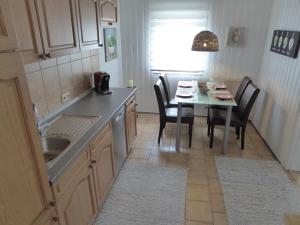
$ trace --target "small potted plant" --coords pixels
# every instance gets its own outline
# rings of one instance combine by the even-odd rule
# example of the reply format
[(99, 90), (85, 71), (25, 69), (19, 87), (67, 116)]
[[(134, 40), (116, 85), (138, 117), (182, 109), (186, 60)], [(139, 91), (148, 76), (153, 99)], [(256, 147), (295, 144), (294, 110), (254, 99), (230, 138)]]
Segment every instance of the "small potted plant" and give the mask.
[(110, 55), (114, 55), (115, 53), (116, 42), (116, 38), (113, 36), (109, 36), (107, 39), (108, 50)]

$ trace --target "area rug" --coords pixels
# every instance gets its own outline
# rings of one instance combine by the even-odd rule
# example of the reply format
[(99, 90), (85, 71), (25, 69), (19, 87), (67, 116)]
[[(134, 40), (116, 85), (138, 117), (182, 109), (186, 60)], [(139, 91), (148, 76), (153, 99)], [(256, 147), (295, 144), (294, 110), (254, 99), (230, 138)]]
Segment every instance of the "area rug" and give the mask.
[(180, 225), (184, 224), (185, 197), (187, 173), (185, 169), (148, 165), (143, 163), (127, 162), (122, 169), (109, 195), (97, 220), (96, 225)]
[(300, 213), (300, 188), (292, 184), (287, 176), (278, 162), (272, 161), (238, 159), (223, 157), (216, 157), (216, 163), (223, 192), (225, 205), (228, 217), (228, 221), (230, 225), (285, 225), (283, 217), (285, 213)]

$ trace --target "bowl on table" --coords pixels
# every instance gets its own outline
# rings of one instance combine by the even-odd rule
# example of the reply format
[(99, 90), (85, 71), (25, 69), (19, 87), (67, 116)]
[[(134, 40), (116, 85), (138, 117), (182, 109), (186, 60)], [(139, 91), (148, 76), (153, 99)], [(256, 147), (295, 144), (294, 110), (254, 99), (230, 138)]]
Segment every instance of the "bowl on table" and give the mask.
[(198, 81), (198, 87), (201, 93), (206, 94), (208, 91), (209, 90), (207, 86), (207, 83), (202, 81)]

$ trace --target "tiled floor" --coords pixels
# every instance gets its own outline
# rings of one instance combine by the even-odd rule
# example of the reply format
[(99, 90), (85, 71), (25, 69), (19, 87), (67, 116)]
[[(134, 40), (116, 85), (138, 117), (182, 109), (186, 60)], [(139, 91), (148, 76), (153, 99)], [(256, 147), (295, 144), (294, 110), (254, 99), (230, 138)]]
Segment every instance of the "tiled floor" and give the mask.
[[(138, 131), (138, 136), (135, 142), (133, 150), (128, 159), (151, 164), (169, 166), (174, 166), (187, 168), (188, 174), (186, 193), (186, 210), (185, 214), (186, 218), (186, 225), (227, 225), (227, 218), (223, 198), (222, 190), (219, 182), (218, 175), (214, 160), (214, 155), (220, 155), (223, 138), (223, 132), (222, 128), (217, 128), (215, 132), (214, 146), (212, 150), (208, 147), (209, 139), (206, 134), (207, 130), (206, 121), (204, 118), (196, 118), (193, 133), (193, 137), (192, 148), (188, 148), (188, 142), (187, 127), (182, 127), (181, 145), (182, 145), (180, 153), (175, 151), (175, 140), (176, 124), (168, 124), (165, 130), (159, 146), (158, 147), (157, 140), (159, 124), (159, 119), (158, 115), (148, 114), (139, 114), (137, 127)], [(236, 157), (249, 159), (274, 160), (272, 155), (253, 127), (249, 124), (247, 128), (245, 142), (245, 150), (241, 152), (240, 147), (233, 130), (231, 130), (228, 149), (226, 155), (230, 157)], [(288, 174), (296, 182), (300, 182), (300, 177), (299, 173)]]

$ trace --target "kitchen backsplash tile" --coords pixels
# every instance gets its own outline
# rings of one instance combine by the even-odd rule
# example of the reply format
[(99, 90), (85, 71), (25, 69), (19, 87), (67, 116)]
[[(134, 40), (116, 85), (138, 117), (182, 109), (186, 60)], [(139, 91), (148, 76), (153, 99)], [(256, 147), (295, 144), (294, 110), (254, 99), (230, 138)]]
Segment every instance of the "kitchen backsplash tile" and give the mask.
[(45, 69), (47, 68), (56, 66), (57, 64), (56, 58), (51, 58), (53, 59), (49, 59), (42, 61), (40, 61), (40, 65), (41, 69)]
[(31, 73), (41, 70), (40, 64), (41, 63), (38, 62), (34, 63), (28, 64), (24, 66), (25, 71), (26, 75), (27, 73)]
[(65, 56), (64, 56), (26, 65), (24, 66), (31, 97), (34, 104), (36, 104), (39, 114), (44, 117), (55, 110), (63, 106), (62, 99), (62, 94), (67, 92), (71, 93), (71, 99), (72, 99), (80, 95), (86, 91), (91, 87), (92, 74), (95, 72), (100, 70), (99, 61), (99, 51), (92, 50)]
[(70, 62), (71, 60), (71, 59), (70, 55), (66, 55), (68, 56), (62, 56), (57, 58), (57, 64), (59, 65)]

